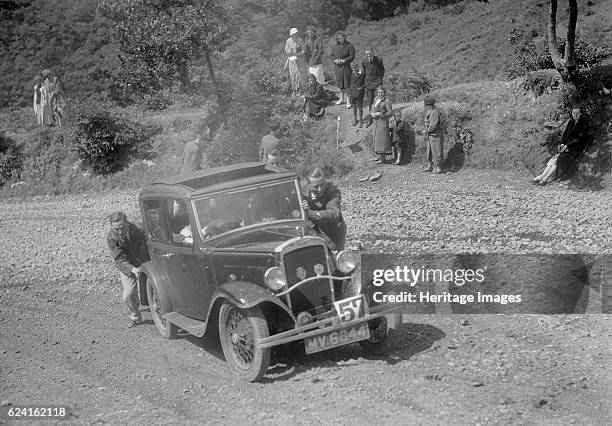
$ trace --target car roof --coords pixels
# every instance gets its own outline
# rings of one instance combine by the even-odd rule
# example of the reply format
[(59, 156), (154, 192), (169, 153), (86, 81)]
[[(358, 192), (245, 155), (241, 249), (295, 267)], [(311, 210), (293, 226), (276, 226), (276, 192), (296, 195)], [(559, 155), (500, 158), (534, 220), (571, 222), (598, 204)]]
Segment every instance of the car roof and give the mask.
[(161, 179), (146, 186), (141, 192), (140, 196), (159, 195), (190, 196), (213, 192), (221, 191), (247, 185), (296, 177), (296, 173), (287, 169), (265, 165), (259, 162), (238, 164), (214, 168)]

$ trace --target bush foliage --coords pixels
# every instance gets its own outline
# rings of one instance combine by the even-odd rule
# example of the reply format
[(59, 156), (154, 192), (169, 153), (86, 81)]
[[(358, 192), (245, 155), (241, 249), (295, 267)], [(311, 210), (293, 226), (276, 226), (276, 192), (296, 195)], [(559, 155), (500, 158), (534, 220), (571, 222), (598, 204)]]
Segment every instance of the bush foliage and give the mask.
[(9, 182), (19, 180), (21, 175), (23, 156), (14, 146), (9, 146), (7, 149), (0, 153), (0, 187)]
[(414, 69), (411, 74), (397, 73), (392, 73), (386, 76), (386, 84), (390, 97), (397, 102), (404, 102), (409, 101), (422, 95), (428, 93), (433, 89), (433, 85), (429, 78)]
[[(515, 44), (515, 51), (511, 60), (505, 63), (503, 71), (506, 78), (513, 79), (527, 74), (533, 71), (551, 69), (555, 68), (547, 48), (539, 50), (531, 40), (520, 42), (521, 36), (513, 34), (510, 39)], [(575, 58), (576, 64), (579, 69), (589, 69), (599, 64), (607, 58), (609, 54), (608, 48), (605, 45), (589, 43), (577, 36), (575, 47)], [(565, 39), (560, 38), (558, 41), (559, 50), (563, 52), (565, 48)]]
[(105, 175), (122, 169), (127, 166), (133, 158), (146, 158), (150, 156), (149, 147), (149, 136), (146, 130), (139, 124), (128, 119), (118, 116), (102, 106), (81, 110), (73, 120), (72, 134), (70, 140), (73, 149), (86, 167), (91, 168), (96, 175)]

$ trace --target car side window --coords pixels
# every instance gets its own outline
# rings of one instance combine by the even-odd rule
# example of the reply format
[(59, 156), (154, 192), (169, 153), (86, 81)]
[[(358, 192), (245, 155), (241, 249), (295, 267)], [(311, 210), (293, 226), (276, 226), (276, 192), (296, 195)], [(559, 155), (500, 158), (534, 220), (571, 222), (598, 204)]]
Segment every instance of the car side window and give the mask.
[(163, 208), (161, 200), (146, 200), (144, 203), (146, 227), (149, 238), (154, 241), (169, 242), (169, 234), (168, 230), (167, 217)]
[(172, 242), (176, 244), (185, 245), (193, 245), (193, 235), (189, 221), (189, 216), (184, 200), (174, 200), (168, 200), (167, 205), (169, 222), (172, 235)]

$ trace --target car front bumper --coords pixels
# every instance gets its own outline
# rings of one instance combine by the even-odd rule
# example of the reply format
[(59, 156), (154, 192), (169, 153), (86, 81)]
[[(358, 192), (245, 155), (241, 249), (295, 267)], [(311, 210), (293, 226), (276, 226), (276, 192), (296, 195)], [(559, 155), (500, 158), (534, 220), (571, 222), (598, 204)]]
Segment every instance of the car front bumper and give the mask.
[(339, 330), (373, 320), (391, 314), (401, 311), (404, 306), (404, 303), (386, 303), (367, 307), (363, 315), (356, 319), (349, 322), (341, 322), (338, 316), (334, 315), (302, 326), (298, 326), (293, 329), (272, 335), (262, 339), (258, 339), (256, 343), (261, 348), (267, 348), (305, 339)]

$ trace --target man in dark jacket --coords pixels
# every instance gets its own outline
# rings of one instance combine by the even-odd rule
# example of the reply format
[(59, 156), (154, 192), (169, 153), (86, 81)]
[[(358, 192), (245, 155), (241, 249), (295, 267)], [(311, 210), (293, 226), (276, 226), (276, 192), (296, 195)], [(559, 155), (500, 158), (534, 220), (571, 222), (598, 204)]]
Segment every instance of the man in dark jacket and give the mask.
[[(371, 113), (371, 106), (375, 97), (375, 91), (377, 87), (383, 84), (383, 82), (385, 71), (383, 60), (377, 56), (374, 57), (372, 47), (365, 51), (366, 58), (362, 62), (362, 67), (365, 77), (365, 89), (364, 106), (367, 106)], [(371, 125), (373, 121), (371, 115), (369, 117), (367, 126)]]
[(428, 165), (421, 171), (426, 172), (433, 172), (437, 174), (443, 173), (441, 169), (443, 157), (443, 136), (440, 112), (435, 105), (435, 100), (431, 95), (426, 95), (424, 98), (425, 113), (424, 124), (424, 133), (426, 144)]
[(333, 243), (337, 250), (343, 250), (345, 245), (346, 235), (346, 227), (341, 210), (341, 195), (340, 191), (337, 187), (326, 180), (322, 171), (318, 168), (314, 168), (307, 174), (306, 179), (309, 185), (308, 191), (305, 191), (305, 198), (301, 203), (302, 208), (306, 211), (307, 218), (317, 226)]
[(130, 310), (130, 319), (135, 323), (141, 321), (141, 315), (139, 311), (138, 283), (139, 271), (140, 265), (149, 259), (146, 243), (146, 239), (144, 233), (135, 225), (128, 221), (124, 212), (115, 212), (109, 216), (111, 228), (106, 237), (108, 246), (115, 265), (119, 269), (120, 277), (123, 287), (123, 293), (122, 298)]
[(317, 37), (313, 27), (307, 27), (306, 32), (307, 36), (304, 42), (305, 47), (304, 51), (305, 55), (305, 59), (308, 67), (308, 72), (316, 77), (318, 84), (325, 84), (324, 70), (322, 63), (322, 56), (324, 52), (324, 48), (322, 39)]

